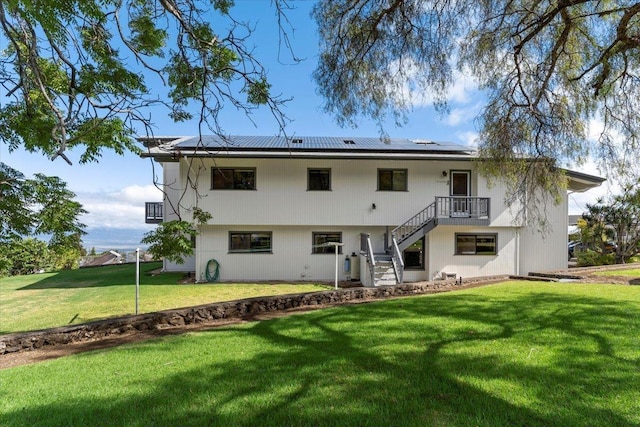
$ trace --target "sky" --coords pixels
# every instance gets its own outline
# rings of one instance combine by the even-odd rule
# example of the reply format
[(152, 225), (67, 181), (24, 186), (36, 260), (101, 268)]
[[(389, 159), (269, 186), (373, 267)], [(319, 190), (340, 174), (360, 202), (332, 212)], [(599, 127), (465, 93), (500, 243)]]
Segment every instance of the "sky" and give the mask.
[[(317, 95), (312, 76), (318, 57), (318, 40), (315, 23), (310, 16), (313, 1), (292, 2), (295, 9), (287, 12), (287, 16), (294, 30), (289, 32), (293, 53), (303, 61), (295, 62), (285, 48), (279, 49), (279, 38), (273, 5), (266, 0), (237, 0), (231, 15), (242, 21), (248, 21), (256, 26), (252, 39), (256, 55), (265, 67), (274, 93), (292, 100), (282, 109), (292, 121), (287, 127), (287, 135), (310, 136), (378, 136), (380, 132), (376, 122), (363, 119), (356, 128), (340, 128), (332, 116), (322, 112), (323, 99)], [(125, 230), (136, 230), (140, 234), (155, 227), (144, 223), (144, 202), (161, 201), (161, 193), (153, 185), (154, 174), (162, 176), (160, 166), (129, 152), (122, 156), (106, 151), (97, 163), (80, 165), (77, 161), (81, 153), (72, 151), (66, 153), (73, 162), (71, 167), (61, 159), (52, 161), (40, 154), (32, 154), (21, 151), (9, 152), (7, 146), (0, 142), (0, 160), (28, 176), (38, 173), (60, 177), (76, 195), (78, 200), (89, 213), (81, 218), (91, 235), (91, 229), (102, 227)], [(445, 141), (472, 146), (477, 135), (473, 120), (483, 106), (483, 97), (471, 80), (459, 74), (449, 96), (450, 112), (444, 115), (435, 112), (428, 98), (415, 99), (406, 125), (397, 128), (392, 122), (385, 124), (385, 130), (391, 137)], [(229, 105), (220, 116), (225, 133), (239, 135), (278, 135), (278, 125), (265, 108), (257, 112), (250, 119)], [(153, 111), (152, 120), (156, 123), (155, 134), (165, 136), (196, 135), (198, 127), (194, 122), (175, 123), (163, 112)], [(570, 194), (569, 213), (576, 214), (584, 212), (585, 203), (592, 203), (599, 197), (613, 190), (606, 183), (599, 188), (582, 194)], [(588, 174), (601, 175), (593, 162), (574, 169)]]

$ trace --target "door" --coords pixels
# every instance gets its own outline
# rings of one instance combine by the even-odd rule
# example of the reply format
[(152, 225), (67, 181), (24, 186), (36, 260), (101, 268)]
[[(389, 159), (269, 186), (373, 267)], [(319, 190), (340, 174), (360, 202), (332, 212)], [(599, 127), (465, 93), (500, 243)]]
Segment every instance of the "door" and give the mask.
[(466, 217), (470, 216), (470, 205), (468, 197), (470, 196), (470, 171), (451, 171), (450, 176), (450, 206), (451, 204), (450, 213), (451, 217)]

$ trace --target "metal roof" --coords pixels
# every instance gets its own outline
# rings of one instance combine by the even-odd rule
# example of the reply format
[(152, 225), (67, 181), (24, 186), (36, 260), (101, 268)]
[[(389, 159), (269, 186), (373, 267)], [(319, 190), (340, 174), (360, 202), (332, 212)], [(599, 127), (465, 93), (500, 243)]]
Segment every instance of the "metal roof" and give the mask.
[(312, 151), (335, 152), (414, 153), (471, 154), (474, 150), (467, 147), (449, 142), (440, 142), (394, 138), (387, 139), (371, 137), (312, 137), (298, 136), (286, 138), (282, 136), (231, 136), (224, 139), (217, 136), (204, 136), (200, 137), (182, 138), (171, 147), (177, 150), (190, 149), (212, 151), (264, 151), (297, 152)]

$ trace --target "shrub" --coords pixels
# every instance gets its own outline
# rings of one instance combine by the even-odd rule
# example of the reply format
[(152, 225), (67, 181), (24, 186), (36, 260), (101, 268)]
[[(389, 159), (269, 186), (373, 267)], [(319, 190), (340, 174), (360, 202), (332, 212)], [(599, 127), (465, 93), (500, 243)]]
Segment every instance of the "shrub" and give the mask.
[(577, 253), (577, 264), (580, 266), (589, 266), (610, 265), (615, 264), (615, 254), (611, 253), (604, 254), (591, 250), (585, 250)]

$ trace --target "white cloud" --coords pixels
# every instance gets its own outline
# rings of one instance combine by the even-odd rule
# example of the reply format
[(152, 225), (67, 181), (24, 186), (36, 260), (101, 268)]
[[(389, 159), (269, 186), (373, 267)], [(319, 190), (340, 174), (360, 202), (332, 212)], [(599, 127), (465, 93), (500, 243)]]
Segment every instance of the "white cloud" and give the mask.
[(461, 124), (468, 124), (472, 123), (474, 119), (478, 116), (483, 106), (481, 103), (476, 103), (466, 107), (452, 108), (445, 120), (445, 123), (450, 126), (458, 126)]
[(132, 185), (115, 192), (107, 193), (94, 193), (85, 192), (77, 194), (77, 199), (89, 213), (83, 216), (80, 220), (90, 228), (95, 228), (99, 227), (129, 229), (136, 228), (144, 228), (149, 229), (154, 226), (145, 224), (145, 202), (162, 201), (162, 194), (155, 186), (151, 185), (144, 186)]
[(462, 141), (463, 145), (470, 147), (477, 148), (478, 139), (479, 135), (477, 132), (471, 131), (460, 131), (455, 133), (458, 140)]
[[(394, 89), (399, 88), (400, 97), (410, 106), (416, 108), (432, 106), (434, 102), (434, 97), (430, 91), (423, 90), (417, 83), (418, 81), (417, 76), (422, 72), (413, 60), (405, 60), (401, 63), (403, 68), (402, 73), (396, 73), (397, 79), (389, 83)], [(469, 103), (473, 93), (477, 91), (477, 84), (471, 76), (467, 76), (456, 70), (453, 71), (453, 84), (448, 88), (445, 99), (448, 103), (464, 104)], [(398, 69), (400, 62), (392, 64), (392, 68)]]

